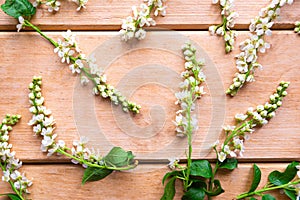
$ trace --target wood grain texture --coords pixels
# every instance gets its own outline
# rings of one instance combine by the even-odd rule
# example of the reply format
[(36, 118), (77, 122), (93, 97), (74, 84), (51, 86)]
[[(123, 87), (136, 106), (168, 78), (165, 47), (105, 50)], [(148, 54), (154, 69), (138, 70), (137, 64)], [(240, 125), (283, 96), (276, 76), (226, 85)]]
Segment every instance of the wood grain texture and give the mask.
[[(62, 0), (61, 10), (56, 13), (49, 13), (46, 8), (39, 8), (31, 23), (37, 24), (42, 30), (64, 30), (68, 29), (77, 30), (116, 30), (120, 29), (122, 20), (131, 14), (131, 6), (135, 5), (138, 6), (143, 1), (139, 0), (124, 0), (120, 1), (114, 0), (91, 0), (88, 2), (87, 9), (79, 12), (76, 11), (76, 4), (70, 1), (66, 1)], [(213, 24), (219, 24), (221, 21), (219, 7), (211, 3), (211, 0), (193, 0), (189, 1), (171, 0), (167, 2), (168, 10), (167, 8), (168, 15), (163, 18), (161, 17), (157, 18), (158, 26), (171, 29), (206, 29)], [(258, 15), (261, 8), (265, 7), (269, 4), (270, 0), (258, 0), (249, 2), (241, 1), (235, 1), (235, 9), (239, 14), (240, 16), (237, 20), (236, 29), (247, 29), (251, 19)], [(294, 27), (294, 22), (299, 20), (300, 6), (300, 2), (296, 0), (292, 6), (287, 6), (282, 9), (282, 13), (280, 19), (278, 19), (274, 27), (276, 29), (290, 29)], [(0, 30), (15, 30), (16, 20), (0, 12)], [(6, 1), (4, 0), (0, 0), (0, 5)]]
[[(80, 184), (83, 173), (83, 169), (79, 166), (69, 165), (27, 165), (21, 169), (26, 172), (27, 178), (32, 178), (34, 183), (30, 190), (31, 194), (28, 198), (41, 200), (52, 199), (62, 199), (66, 200), (73, 199), (105, 199), (109, 200), (130, 199), (138, 199), (157, 200), (162, 196), (164, 188), (161, 181), (165, 173), (169, 171), (165, 165), (142, 165), (130, 172), (115, 172), (101, 181), (88, 183), (83, 186)], [(221, 171), (217, 178), (221, 181), (225, 193), (212, 199), (232, 200), (238, 195), (250, 189), (253, 171), (251, 164), (240, 164), (238, 169), (234, 170), (233, 172)], [(283, 170), (288, 164), (258, 164), (262, 171), (262, 180), (259, 188), (263, 187), (266, 183), (268, 174), (274, 170)], [(175, 200), (181, 199), (183, 189), (181, 183), (177, 180), (176, 187), (176, 193)], [(11, 192), (7, 183), (0, 182), (0, 193)], [(279, 191), (271, 192), (277, 199), (284, 200), (289, 199), (284, 195), (279, 192)]]
[[(224, 95), (225, 88), (229, 86), (236, 71), (234, 63), (234, 55), (238, 53), (238, 48), (232, 54), (224, 55), (223, 42), (221, 38), (211, 36), (206, 32), (172, 32), (171, 36), (155, 35), (165, 33), (149, 33), (148, 39), (139, 43), (138, 49), (129, 48), (131, 44), (120, 43), (115, 37), (116, 33), (110, 32), (77, 32), (81, 48), (87, 55), (94, 51), (100, 63), (109, 62), (105, 68), (110, 83), (116, 86), (132, 100), (141, 104), (143, 108), (141, 114), (132, 116), (122, 112), (107, 101), (91, 95), (91, 89), (78, 86), (78, 78), (73, 76), (65, 64), (61, 64), (59, 58), (54, 54), (51, 45), (35, 33), (0, 33), (0, 54), (5, 56), (0, 57), (0, 90), (1, 94), (0, 105), (0, 116), (17, 113), (23, 116), (21, 122), (13, 128), (10, 141), (14, 146), (18, 158), (26, 162), (68, 162), (64, 157), (54, 157), (48, 158), (39, 151), (40, 139), (35, 137), (27, 123), (31, 117), (29, 110), (27, 86), (35, 74), (43, 76), (43, 93), (46, 100), (46, 104), (52, 111), (57, 123), (56, 133), (71, 146), (73, 139), (78, 139), (79, 135), (84, 135), (90, 137), (93, 147), (100, 149), (103, 153), (109, 150), (113, 145), (134, 151), (138, 159), (146, 161), (164, 161), (172, 157), (185, 157), (186, 140), (174, 137), (174, 126), (172, 121), (178, 108), (175, 104), (174, 91), (178, 90), (179, 74), (183, 69), (183, 62), (178, 41), (189, 39), (198, 44), (201, 57), (205, 57), (207, 65), (204, 70), (207, 75), (206, 95), (199, 101), (197, 107), (199, 123), (199, 129), (193, 139), (194, 148), (193, 157), (214, 159), (214, 155), (210, 154), (209, 147), (215, 140), (222, 137), (221, 126), (225, 124), (232, 124), (234, 115), (241, 112), (245, 112), (249, 106), (255, 106), (265, 102), (281, 80), (291, 81), (291, 85), (288, 91), (289, 95), (283, 100), (283, 106), (279, 109), (275, 118), (266, 126), (257, 130), (246, 143), (246, 151), (241, 161), (288, 161), (298, 159), (300, 150), (298, 138), (300, 127), (300, 110), (299, 94), (300, 90), (299, 71), (299, 57), (295, 56), (295, 51), (300, 45), (300, 37), (291, 31), (275, 31), (272, 37), (266, 38), (272, 45), (271, 49), (264, 55), (260, 55), (259, 62), (264, 66), (264, 70), (257, 72), (256, 81), (242, 89), (237, 97), (231, 98)], [(247, 32), (240, 32), (238, 43), (247, 38)], [(59, 38), (58, 33), (46, 33), (55, 38)], [(124, 48), (124, 52), (115, 50)]]

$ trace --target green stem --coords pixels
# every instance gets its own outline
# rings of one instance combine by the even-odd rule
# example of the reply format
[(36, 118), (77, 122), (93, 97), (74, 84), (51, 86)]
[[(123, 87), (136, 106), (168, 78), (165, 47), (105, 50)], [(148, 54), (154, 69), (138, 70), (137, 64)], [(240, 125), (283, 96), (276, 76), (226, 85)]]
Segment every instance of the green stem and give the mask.
[(64, 150), (60, 148), (59, 147), (56, 151), (56, 152), (66, 156), (77, 161), (86, 165), (90, 167), (98, 168), (103, 169), (116, 170), (120, 171), (124, 170), (128, 170), (132, 169), (136, 167), (137, 163), (133, 164), (134, 165), (129, 165), (125, 167), (111, 167), (104, 165), (100, 165), (92, 163), (80, 158), (74, 156), (68, 153)]
[(193, 96), (195, 89), (194, 85), (190, 84), (192, 85), (191, 88), (189, 99), (187, 101), (187, 114), (186, 112), (188, 124), (187, 125), (187, 129), (188, 147), (187, 164), (187, 169), (185, 177), (184, 186), (184, 190), (187, 191), (189, 186), (191, 185), (190, 180), (189, 181), (190, 175), (191, 169), (190, 169), (192, 162), (192, 134), (193, 130), (191, 113), (191, 109), (193, 102)]
[(54, 40), (50, 38), (42, 32), (41, 31), (39, 28), (32, 24), (27, 20), (24, 20), (24, 25), (28, 27), (30, 27), (36, 31), (43, 37), (56, 47), (59, 45), (54, 41)]
[(230, 140), (237, 135), (239, 135), (236, 133), (240, 133), (237, 131), (239, 131), (243, 128), (248, 124), (252, 124), (253, 123), (253, 119), (250, 120), (246, 122), (245, 122), (237, 128), (233, 130), (231, 134), (227, 137), (226, 138), (224, 142), (224, 146), (227, 145)]
[[(213, 185), (215, 178), (216, 175), (220, 166), (220, 164), (218, 160), (217, 160), (214, 170), (212, 174), (212, 176), (209, 181), (209, 186), (208, 187), (209, 191), (212, 191), (213, 189)], [(210, 200), (211, 198), (211, 196), (208, 196), (208, 199)]]
[(262, 193), (273, 190), (279, 189), (283, 189), (293, 185), (299, 184), (300, 183), (300, 179), (294, 182), (289, 182), (289, 183), (277, 186), (275, 186), (267, 188), (263, 188), (263, 189), (248, 193), (245, 193), (240, 195), (235, 198), (240, 199), (241, 199), (251, 196), (256, 195), (260, 195)]

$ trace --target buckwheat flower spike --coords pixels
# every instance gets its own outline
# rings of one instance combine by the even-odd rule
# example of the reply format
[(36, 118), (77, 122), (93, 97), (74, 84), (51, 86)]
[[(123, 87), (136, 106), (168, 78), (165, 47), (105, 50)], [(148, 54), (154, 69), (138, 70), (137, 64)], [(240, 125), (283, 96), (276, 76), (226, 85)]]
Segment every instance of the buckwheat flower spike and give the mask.
[[(62, 140), (57, 140), (57, 134), (54, 133), (55, 127), (55, 121), (52, 115), (51, 116), (51, 111), (44, 106), (44, 98), (41, 93), (42, 81), (41, 77), (34, 77), (32, 82), (29, 85), (29, 101), (31, 105), (29, 110), (33, 115), (31, 120), (27, 123), (33, 127), (33, 132), (38, 136), (42, 136), (41, 151), (47, 153), (47, 156), (52, 156), (53, 154), (64, 155), (70, 158), (74, 164), (81, 164), (83, 167), (88, 169), (88, 173), (92, 168), (96, 170), (106, 170), (108, 176), (112, 171), (117, 170), (128, 170), (136, 167), (138, 162), (133, 159), (134, 157), (131, 152), (127, 152), (119, 147), (114, 147), (107, 156), (103, 157), (97, 152), (88, 148), (87, 145), (88, 139), (82, 136), (79, 141), (74, 141), (71, 148), (67, 147), (65, 142)], [(113, 154), (110, 156), (121, 156), (120, 153), (124, 158), (124, 162), (116, 164), (112, 163), (113, 161), (108, 160), (108, 155)], [(85, 180), (85, 182), (89, 180)]]
[(213, 4), (219, 4), (221, 8), (222, 23), (218, 25), (214, 25), (209, 27), (209, 30), (212, 35), (217, 34), (215, 35), (223, 36), (225, 43), (225, 52), (227, 53), (231, 52), (234, 48), (234, 44), (237, 33), (234, 31), (230, 29), (233, 28), (235, 24), (235, 19), (239, 16), (237, 12), (233, 11), (232, 9), (234, 6), (234, 0), (223, 0), (217, 1), (219, 0), (213, 0)]
[(294, 28), (295, 33), (296, 33), (300, 34), (300, 21), (297, 21), (295, 24), (295, 30)]
[(143, 2), (138, 9), (135, 5), (132, 8), (132, 16), (128, 16), (127, 18), (122, 20), (122, 24), (121, 28), (122, 28), (119, 32), (121, 36), (121, 40), (126, 41), (127, 41), (133, 38), (137, 38), (139, 40), (143, 40), (146, 36), (146, 32), (143, 28), (143, 27), (148, 26), (155, 26), (156, 24), (155, 19), (154, 21), (153, 17), (157, 17), (158, 15), (165, 16), (166, 14), (166, 8), (165, 4), (166, 0), (144, 0), (144, 4)]
[(265, 53), (268, 48), (270, 48), (270, 44), (265, 41), (265, 35), (269, 36), (273, 33), (270, 28), (273, 26), (275, 19), (279, 16), (281, 7), (287, 4), (292, 4), (294, 0), (274, 0), (265, 8), (261, 9), (258, 16), (255, 19), (251, 20), (251, 23), (249, 27), (251, 33), (250, 38), (240, 43), (240, 47), (241, 53), (236, 56), (236, 66), (238, 70), (234, 77), (232, 85), (227, 89), (226, 93), (234, 97), (240, 89), (245, 83), (254, 81), (254, 73), (257, 68), (262, 68), (261, 64), (258, 63), (258, 53)]
[(245, 114), (236, 114), (235, 117), (237, 124), (234, 126), (225, 126), (224, 129), (226, 136), (225, 142), (221, 145), (221, 150), (217, 151), (215, 147), (214, 148), (217, 154), (218, 160), (222, 163), (228, 157), (237, 157), (238, 153), (241, 157), (245, 150), (244, 141), (249, 138), (249, 134), (252, 134), (255, 130), (254, 128), (258, 126), (262, 126), (268, 123), (270, 119), (274, 117), (276, 111), (282, 104), (282, 100), (287, 94), (286, 90), (289, 86), (289, 82), (282, 81), (277, 88), (275, 93), (270, 96), (269, 102), (267, 102), (263, 105), (259, 105), (255, 108), (250, 107)]
[[(61, 4), (61, 2), (57, 0), (37, 0), (33, 2), (33, 6), (36, 7), (40, 6), (40, 5), (44, 4), (46, 5), (49, 12), (55, 12), (59, 11)], [(77, 11), (80, 11), (82, 7), (83, 8), (86, 8), (86, 4), (88, 3), (88, 0), (71, 0), (78, 5)]]
[(82, 85), (86, 85), (88, 82), (90, 80), (94, 86), (93, 91), (92, 91), (94, 95), (98, 95), (104, 98), (109, 99), (115, 105), (120, 105), (124, 112), (131, 112), (135, 114), (139, 113), (141, 106), (133, 102), (126, 99), (120, 92), (107, 82), (107, 78), (103, 71), (100, 69), (96, 63), (96, 59), (92, 56), (88, 59), (82, 52), (77, 41), (76, 40), (76, 36), (69, 29), (67, 32), (63, 32), (62, 39), (58, 39), (57, 42), (50, 38), (40, 31), (37, 27), (32, 24), (27, 20), (23, 18), (20, 18), (20, 23), (18, 26), (18, 30), (25, 26), (31, 27), (39, 33), (43, 37), (49, 41), (54, 47), (54, 53), (56, 53), (60, 59), (62, 63), (66, 63), (73, 74), (81, 76), (81, 81)]
[[(9, 183), (12, 189), (16, 194), (12, 194), (16, 199), (26, 200), (26, 194), (29, 194), (28, 188), (32, 185), (32, 181), (28, 180), (25, 175), (18, 170), (22, 167), (22, 163), (19, 159), (15, 158), (15, 152), (11, 150), (13, 145), (8, 143), (9, 139), (9, 132), (12, 131), (12, 127), (18, 122), (21, 117), (20, 115), (7, 115), (2, 121), (0, 125), (0, 167), (3, 172), (2, 181)], [(7, 196), (4, 193), (3, 196)]]
[(185, 57), (185, 70), (180, 74), (183, 80), (180, 84), (181, 91), (176, 93), (175, 95), (177, 99), (176, 104), (180, 105), (180, 109), (177, 113), (175, 121), (177, 135), (180, 136), (189, 135), (193, 131), (197, 129), (197, 120), (196, 116), (192, 116), (191, 113), (195, 108), (195, 103), (194, 103), (196, 99), (201, 98), (202, 94), (206, 94), (203, 89), (203, 86), (199, 86), (205, 81), (205, 76), (202, 70), (205, 61), (196, 59), (196, 49), (191, 43), (187, 42), (182, 48), (183, 53)]

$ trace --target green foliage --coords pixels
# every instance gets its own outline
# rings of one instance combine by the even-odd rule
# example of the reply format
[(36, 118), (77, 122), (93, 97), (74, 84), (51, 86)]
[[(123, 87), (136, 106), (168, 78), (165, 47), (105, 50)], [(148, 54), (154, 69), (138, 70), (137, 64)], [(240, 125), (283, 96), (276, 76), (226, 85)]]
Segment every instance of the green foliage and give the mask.
[(32, 16), (36, 13), (36, 8), (27, 0), (6, 0), (4, 4), (1, 5), (1, 9), (8, 15), (17, 19), (21, 16), (30, 18)]
[(300, 164), (297, 162), (292, 162), (292, 163), (288, 165), (284, 172), (282, 173), (278, 171), (274, 171), (269, 174), (268, 178), (270, 183), (271, 183), (278, 186), (281, 185), (285, 184), (289, 182), (294, 179), (295, 175), (296, 175), (298, 170), (297, 170), (296, 166)]
[(126, 151), (124, 150), (120, 147), (114, 147), (103, 159), (105, 163), (108, 167), (113, 167), (115, 168), (122, 167), (126, 166), (131, 165), (134, 163), (134, 156), (131, 151)]
[(16, 194), (10, 193), (6, 193), (8, 194), (0, 194), (0, 196), (5, 196), (9, 197), (10, 200), (21, 200), (23, 199)]
[(223, 188), (222, 189), (221, 184), (219, 180), (214, 180), (213, 184), (213, 188), (212, 191), (206, 191), (206, 194), (209, 196), (217, 196), (224, 192), (225, 192)]
[(284, 193), (292, 200), (296, 200), (296, 195), (294, 190), (290, 191), (292, 190), (284, 189)]
[(104, 178), (113, 172), (114, 171), (109, 169), (103, 168), (104, 169), (93, 167), (87, 167), (89, 168), (85, 169), (84, 174), (82, 180), (82, 184), (85, 184), (87, 182), (97, 181), (102, 179)]
[(176, 192), (175, 187), (175, 182), (177, 178), (176, 176), (173, 176), (168, 182), (165, 187), (163, 197), (162, 195), (161, 200), (172, 200), (174, 197)]
[(231, 170), (233, 170), (238, 167), (238, 162), (236, 158), (228, 158), (223, 162), (222, 162), (219, 168)]
[(253, 166), (253, 178), (251, 186), (249, 191), (248, 192), (248, 193), (252, 192), (256, 190), (261, 180), (261, 171), (257, 165), (255, 163)]
[(262, 200), (276, 200), (276, 198), (269, 194), (266, 194), (262, 196)]
[(203, 188), (192, 187), (186, 192), (185, 193), (182, 198), (182, 200), (203, 200), (205, 196), (205, 192)]
[(192, 162), (191, 167), (190, 166), (191, 173), (189, 173), (193, 176), (198, 176), (206, 178), (211, 178), (212, 176), (212, 168), (210, 164), (207, 160), (199, 160), (201, 161), (196, 161)]

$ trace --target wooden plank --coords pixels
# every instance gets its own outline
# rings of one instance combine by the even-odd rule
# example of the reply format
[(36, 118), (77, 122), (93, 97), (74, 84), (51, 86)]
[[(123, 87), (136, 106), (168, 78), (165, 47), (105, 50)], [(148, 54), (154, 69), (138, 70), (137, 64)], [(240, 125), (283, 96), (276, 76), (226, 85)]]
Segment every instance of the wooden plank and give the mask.
[[(130, 172), (115, 172), (101, 181), (89, 183), (83, 186), (81, 184), (81, 178), (83, 174), (83, 169), (78, 166), (70, 165), (26, 165), (21, 169), (26, 172), (27, 177), (33, 179), (33, 185), (30, 189), (31, 194), (28, 198), (41, 200), (50, 198), (54, 199), (108, 199), (112, 200), (117, 199), (144, 199), (155, 200), (160, 199), (163, 193), (163, 187), (161, 183), (162, 178), (168, 170), (165, 165), (142, 165)], [(230, 173), (222, 171), (217, 178), (220, 179), (225, 192), (221, 195), (213, 199), (233, 200), (239, 194), (249, 190), (252, 178), (252, 164), (240, 164), (239, 168)], [(266, 184), (267, 176), (272, 170), (283, 170), (287, 164), (258, 164), (262, 171), (262, 181), (259, 188)], [(182, 193), (181, 183), (178, 181), (176, 185), (177, 192), (174, 200), (181, 199)], [(11, 192), (7, 183), (0, 182), (0, 193)], [(277, 199), (284, 200), (289, 199), (278, 191), (272, 193)]]
[[(223, 90), (230, 85), (233, 75), (236, 71), (234, 64), (234, 55), (240, 51), (236, 50), (231, 54), (225, 56), (222, 38), (210, 36), (207, 32), (174, 32), (172, 37), (164, 36), (157, 37), (156, 33), (149, 33), (148, 39), (140, 43), (140, 49), (131, 51), (118, 56), (114, 55), (114, 50), (121, 48), (129, 48), (129, 44), (119, 43), (112, 32), (77, 32), (82, 50), (88, 54), (98, 47), (98, 61), (105, 61), (110, 62), (106, 70), (109, 82), (117, 86), (125, 94), (143, 106), (141, 114), (133, 117), (112, 108), (108, 102), (92, 96), (89, 89), (78, 86), (78, 80), (71, 73), (65, 64), (61, 64), (50, 45), (35, 33), (0, 33), (0, 54), (2, 55), (0, 65), (0, 91), (2, 95), (0, 101), (0, 116), (10, 113), (18, 113), (23, 115), (22, 122), (15, 127), (10, 140), (19, 158), (27, 162), (38, 162), (67, 161), (63, 158), (48, 158), (39, 151), (40, 139), (34, 137), (31, 129), (27, 124), (31, 116), (28, 110), (27, 86), (34, 75), (42, 75), (44, 80), (43, 91), (47, 105), (52, 111), (57, 123), (56, 133), (70, 145), (80, 135), (88, 134), (95, 147), (99, 147), (102, 152), (108, 151), (112, 145), (121, 146), (126, 149), (134, 151), (138, 159), (143, 159), (155, 161), (165, 160), (171, 157), (185, 157), (186, 141), (175, 137), (174, 128), (172, 121), (178, 108), (175, 104), (174, 90), (178, 90), (179, 74), (183, 69), (183, 61), (180, 57), (180, 40), (186, 40), (185, 36), (196, 42), (203, 49), (201, 53), (206, 59), (207, 66), (205, 70), (208, 76), (207, 89), (208, 93), (199, 101), (198, 106), (199, 129), (194, 138), (194, 158), (214, 158), (214, 154), (209, 154), (209, 146), (221, 135), (221, 124), (231, 124), (236, 113), (245, 112), (248, 107), (264, 103), (273, 92), (277, 84), (282, 80), (287, 80), (293, 82), (288, 90), (289, 94), (284, 101), (275, 118), (263, 128), (256, 131), (246, 143), (246, 151), (241, 161), (255, 160), (260, 161), (283, 161), (297, 159), (300, 148), (297, 140), (300, 128), (300, 104), (299, 100), (300, 86), (298, 63), (300, 58), (295, 56), (300, 44), (300, 37), (291, 31), (278, 31), (268, 38), (273, 47), (265, 54), (260, 56), (259, 60), (264, 67), (264, 71), (258, 71), (255, 82), (242, 89), (236, 98), (225, 97)], [(240, 32), (238, 43), (247, 37), (247, 32)], [(57, 33), (48, 33), (56, 39)]]
[[(138, 6), (143, 1), (139, 0), (116, 1), (108, 0), (91, 0), (88, 2), (87, 9), (80, 12), (76, 12), (76, 6), (73, 2), (61, 0), (61, 10), (57, 13), (53, 14), (48, 12), (47, 9), (38, 9), (37, 13), (32, 20), (32, 22), (44, 30), (64, 30), (68, 29), (79, 30), (120, 30), (121, 20), (131, 14), (131, 6)], [(221, 22), (219, 6), (212, 5), (211, 0), (196, 0), (186, 1), (183, 3), (179, 0), (171, 0), (167, 2), (168, 12), (167, 17), (163, 18), (157, 18), (157, 22), (160, 27), (172, 29), (206, 29), (213, 24), (218, 24)], [(270, 0), (257, 0), (249, 2), (241, 1), (236, 1), (235, 9), (240, 15), (237, 21), (236, 29), (247, 29), (251, 19), (258, 15), (261, 8), (265, 7), (269, 4)], [(293, 6), (287, 6), (282, 9), (282, 14), (274, 28), (283, 29), (290, 29), (294, 27), (293, 23), (299, 19), (300, 5), (300, 1), (295, 1)], [(0, 30), (15, 30), (16, 21), (2, 12), (0, 12)], [(0, 0), (1, 5), (6, 0)]]

